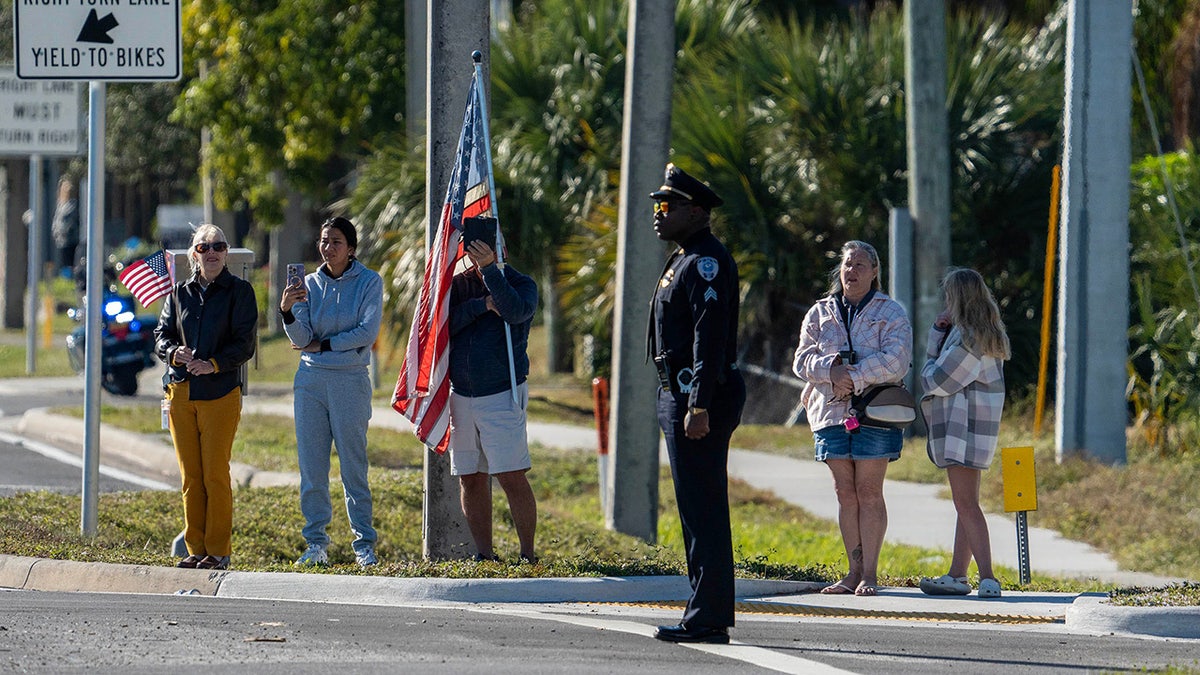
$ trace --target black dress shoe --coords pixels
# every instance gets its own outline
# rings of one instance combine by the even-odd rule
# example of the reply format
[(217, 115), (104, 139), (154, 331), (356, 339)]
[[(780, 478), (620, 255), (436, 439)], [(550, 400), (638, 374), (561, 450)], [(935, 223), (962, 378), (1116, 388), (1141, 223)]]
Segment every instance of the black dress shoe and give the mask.
[(730, 640), (728, 630), (723, 627), (706, 627), (702, 626), (692, 627), (685, 627), (681, 624), (674, 626), (659, 626), (654, 635), (655, 639), (663, 641), (681, 643), (697, 643), (728, 644)]

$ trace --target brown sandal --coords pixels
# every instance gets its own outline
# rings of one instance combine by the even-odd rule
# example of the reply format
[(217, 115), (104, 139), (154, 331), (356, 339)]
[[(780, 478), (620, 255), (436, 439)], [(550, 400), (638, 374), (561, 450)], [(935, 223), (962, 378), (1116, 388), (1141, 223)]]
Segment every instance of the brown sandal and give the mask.
[(176, 563), (176, 567), (181, 568), (196, 569), (205, 557), (201, 555), (190, 555)]

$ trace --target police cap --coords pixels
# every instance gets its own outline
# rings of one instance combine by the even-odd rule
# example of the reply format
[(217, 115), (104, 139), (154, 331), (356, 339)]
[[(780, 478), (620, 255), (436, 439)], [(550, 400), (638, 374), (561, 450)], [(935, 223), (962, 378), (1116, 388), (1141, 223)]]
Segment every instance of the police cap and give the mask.
[(690, 201), (707, 210), (720, 206), (724, 203), (722, 199), (706, 185), (690, 175), (672, 163), (668, 163), (666, 167), (663, 185), (655, 192), (649, 193), (651, 198), (660, 200), (667, 199), (682, 199)]

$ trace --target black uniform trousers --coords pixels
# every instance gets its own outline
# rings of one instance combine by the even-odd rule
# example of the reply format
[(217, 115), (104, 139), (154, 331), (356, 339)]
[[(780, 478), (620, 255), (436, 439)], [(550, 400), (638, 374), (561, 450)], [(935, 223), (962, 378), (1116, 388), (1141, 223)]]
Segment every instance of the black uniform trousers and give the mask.
[(685, 628), (734, 626), (734, 574), (729, 505), (727, 463), (730, 438), (740, 421), (746, 398), (745, 385), (740, 373), (734, 370), (720, 387), (708, 409), (711, 430), (703, 439), (693, 440), (685, 437), (684, 418), (688, 410), (688, 395), (660, 389), (657, 404), (658, 420), (666, 441), (681, 524), (691, 592), (681, 623)]

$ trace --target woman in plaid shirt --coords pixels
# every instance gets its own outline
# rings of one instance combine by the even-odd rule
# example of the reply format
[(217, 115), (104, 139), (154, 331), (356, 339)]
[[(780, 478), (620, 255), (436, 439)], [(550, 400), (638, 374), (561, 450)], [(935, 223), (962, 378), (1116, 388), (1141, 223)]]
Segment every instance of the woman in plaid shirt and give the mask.
[(928, 428), (928, 454), (937, 467), (946, 469), (958, 518), (951, 564), (946, 576), (921, 579), (921, 590), (930, 595), (968, 595), (971, 590), (966, 575), (972, 556), (977, 564), (980, 578), (977, 595), (982, 598), (1000, 598), (1001, 590), (992, 570), (989, 533), (979, 501), (980, 478), (994, 457), (1005, 395), (1002, 362), (1010, 357), (1010, 345), (997, 304), (978, 271), (967, 269), (952, 269), (941, 282), (947, 306), (929, 330), (927, 360), (920, 374), (922, 392), (921, 408)]
[(815, 303), (804, 318), (792, 371), (807, 383), (801, 396), (814, 437), (815, 459), (826, 463), (832, 474), (839, 505), (839, 524), (849, 563), (847, 576), (822, 590), (826, 594), (876, 595), (878, 561), (887, 525), (887, 514), (882, 487), (888, 463), (899, 458), (903, 441), (901, 430), (860, 425), (851, 404), (851, 396), (861, 394), (873, 385), (900, 382), (911, 366), (912, 327), (902, 306), (881, 291), (879, 256), (870, 244), (852, 240), (842, 247), (841, 263), (832, 270), (830, 294)]

